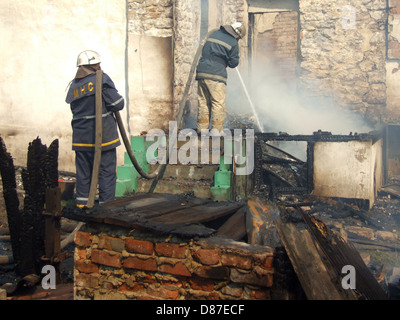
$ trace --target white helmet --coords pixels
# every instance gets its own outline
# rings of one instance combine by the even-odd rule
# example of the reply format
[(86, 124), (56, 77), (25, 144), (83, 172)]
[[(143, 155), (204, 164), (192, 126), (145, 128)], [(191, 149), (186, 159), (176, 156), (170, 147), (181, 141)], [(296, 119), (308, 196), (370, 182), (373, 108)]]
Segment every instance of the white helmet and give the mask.
[(77, 67), (81, 66), (82, 65), (92, 65), (97, 64), (101, 62), (100, 57), (100, 55), (96, 52), (91, 50), (87, 50), (82, 52), (78, 55), (77, 62)]
[(238, 22), (236, 22), (231, 25), (231, 26), (240, 39), (242, 39), (246, 34), (246, 30), (242, 23)]

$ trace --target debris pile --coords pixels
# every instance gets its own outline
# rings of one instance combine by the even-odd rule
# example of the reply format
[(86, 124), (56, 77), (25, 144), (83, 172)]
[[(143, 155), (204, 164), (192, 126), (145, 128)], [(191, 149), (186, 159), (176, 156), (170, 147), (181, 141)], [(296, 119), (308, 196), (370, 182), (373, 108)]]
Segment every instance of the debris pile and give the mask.
[[(256, 189), (249, 198), (234, 202), (215, 202), (208, 199), (199, 199), (190, 194), (138, 193), (132, 196), (118, 199), (111, 203), (83, 210), (67, 205), (62, 212), (63, 217), (76, 221), (102, 223), (132, 229), (137, 229), (195, 239), (219, 236), (242, 242), (273, 248), (277, 255), (285, 255), (293, 271), (292, 283), (300, 283), (300, 296), (309, 299), (398, 299), (400, 286), (398, 269), (400, 262), (397, 253), (400, 248), (399, 234), (400, 214), (400, 197), (396, 191), (398, 186), (395, 180), (387, 187), (382, 188), (372, 208), (367, 207), (364, 200), (315, 197), (310, 190), (310, 164), (280, 149), (271, 137), (276, 140), (297, 139), (304, 142), (304, 137), (290, 137), (283, 135), (264, 134), (256, 143), (256, 167), (254, 175)], [(38, 142), (36, 149), (41, 156), (30, 156), (30, 165), (22, 171), (22, 180), (25, 191), (34, 190), (39, 202), (26, 199), (25, 206), (33, 212), (36, 207), (43, 211), (44, 191), (34, 182), (48, 180), (54, 182), (57, 176), (55, 169), (44, 170), (50, 149), (43, 148)], [(344, 266), (353, 266), (357, 271), (356, 283), (360, 284), (354, 291), (343, 290)], [(15, 177), (12, 170), (7, 174), (4, 168), (2, 172), (5, 197), (12, 195), (13, 199), (17, 199)], [(251, 127), (251, 120), (243, 126), (244, 119), (237, 117), (230, 120), (242, 123), (242, 128)], [(325, 137), (331, 140), (331, 136), (319, 132), (316, 136), (307, 136), (306, 139)], [(34, 166), (36, 174), (31, 177), (27, 172)], [(12, 163), (8, 160), (3, 167), (11, 167)], [(9, 208), (18, 208), (18, 202)], [(276, 273), (278, 283), (280, 269)], [(52, 187), (47, 181), (44, 185)], [(16, 249), (17, 256), (21, 249)]]
[[(54, 140), (49, 147), (42, 144), (40, 137), (34, 140), (28, 145), (27, 164), (25, 168), (15, 168), (12, 157), (8, 152), (2, 139), (0, 136), (0, 170), (4, 202), (4, 212), (7, 217), (2, 217), (0, 225), (4, 239), (11, 244), (12, 255), (8, 254), (7, 245), (0, 241), (2, 248), (0, 256), (8, 261), (0, 266), (5, 273), (0, 282), (0, 287), (6, 290), (9, 295), (14, 293), (24, 287), (31, 287), (40, 282), (42, 267), (47, 264), (57, 265), (54, 260), (56, 253), (54, 249), (60, 242), (57, 233), (60, 217), (55, 218), (51, 209), (57, 201), (49, 201), (49, 190), (58, 190), (58, 140)], [(61, 207), (58, 211), (61, 215)]]

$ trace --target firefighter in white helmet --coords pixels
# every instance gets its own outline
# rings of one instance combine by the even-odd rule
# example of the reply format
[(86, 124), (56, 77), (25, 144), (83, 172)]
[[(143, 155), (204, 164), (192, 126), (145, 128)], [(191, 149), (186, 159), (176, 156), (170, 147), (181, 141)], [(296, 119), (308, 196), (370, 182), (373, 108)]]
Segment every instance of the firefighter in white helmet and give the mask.
[(212, 119), (211, 124), (212, 129), (217, 129), (219, 133), (222, 131), (226, 113), (225, 99), (226, 97), (227, 72), (226, 68), (236, 68), (239, 64), (239, 51), (238, 40), (243, 38), (246, 34), (245, 28), (241, 22), (236, 22), (230, 25), (224, 25), (218, 30), (210, 35), (205, 44), (202, 50), (202, 55), (197, 66), (196, 73), (196, 79), (198, 82), (198, 99), (199, 107), (197, 121), (197, 130), (199, 134), (203, 130), (208, 130), (210, 126), (210, 119)]
[[(72, 148), (75, 152), (76, 176), (76, 202), (78, 207), (83, 207), (87, 204), (92, 177), (92, 171), (94, 159), (95, 133), (95, 111), (96, 71), (101, 69), (100, 64), (100, 55), (96, 52), (89, 49), (78, 54), (77, 65), (78, 69), (75, 77), (71, 84), (67, 94), (66, 101), (70, 105), (73, 116), (71, 124), (73, 129)], [(116, 147), (120, 145), (120, 141), (117, 128), (116, 121), (113, 115), (114, 111), (122, 110), (124, 106), (124, 99), (118, 92), (111, 78), (105, 73), (103, 73), (102, 94), (102, 117), (103, 121), (102, 126), (102, 149), (101, 160), (98, 183), (99, 183), (99, 203), (111, 201), (115, 198), (116, 174)]]

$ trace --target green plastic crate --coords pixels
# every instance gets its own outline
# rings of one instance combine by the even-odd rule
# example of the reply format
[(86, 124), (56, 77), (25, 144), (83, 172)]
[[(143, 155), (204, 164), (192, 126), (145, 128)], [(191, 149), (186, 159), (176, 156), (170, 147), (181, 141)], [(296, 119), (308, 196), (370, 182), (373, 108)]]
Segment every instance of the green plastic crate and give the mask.
[(232, 200), (232, 188), (229, 186), (213, 186), (215, 187), (211, 187), (211, 197), (213, 201), (228, 201)]

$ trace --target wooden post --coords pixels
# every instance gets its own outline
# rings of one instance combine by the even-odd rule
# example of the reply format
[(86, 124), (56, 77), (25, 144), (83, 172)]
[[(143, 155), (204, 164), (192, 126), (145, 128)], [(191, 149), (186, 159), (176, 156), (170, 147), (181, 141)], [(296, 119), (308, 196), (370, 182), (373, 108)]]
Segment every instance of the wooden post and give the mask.
[(21, 212), (19, 209), (20, 204), (17, 192), (15, 169), (12, 156), (8, 153), (3, 139), (0, 136), (0, 175), (2, 179), (3, 189), (3, 194), (6, 207), (8, 221), (13, 255), (14, 264), (17, 274), (20, 275), (20, 265), (21, 261), (20, 248), (20, 241), (22, 221), (21, 216)]
[(60, 254), (61, 250), (60, 246), (61, 240), (61, 192), (60, 188), (56, 187), (57, 188), (50, 188), (46, 189), (46, 212), (44, 213), (45, 219), (45, 256), (43, 260), (47, 261), (51, 264), (56, 268), (57, 280), (60, 280), (61, 271), (60, 266), (60, 262), (57, 258)]

